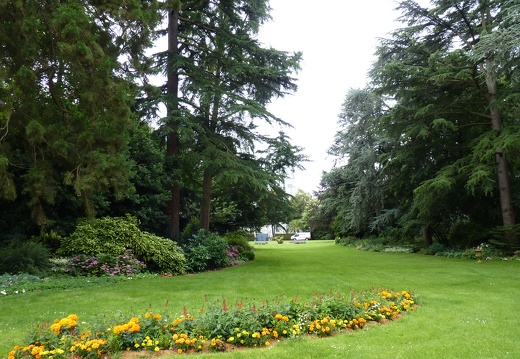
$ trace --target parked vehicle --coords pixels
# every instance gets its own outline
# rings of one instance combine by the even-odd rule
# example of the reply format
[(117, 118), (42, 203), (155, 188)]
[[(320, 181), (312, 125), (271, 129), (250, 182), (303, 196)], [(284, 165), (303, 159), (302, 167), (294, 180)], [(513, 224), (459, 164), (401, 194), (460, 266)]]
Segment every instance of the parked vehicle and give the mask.
[(305, 241), (311, 239), (311, 233), (309, 232), (298, 232), (291, 236), (291, 241), (296, 241), (300, 242)]

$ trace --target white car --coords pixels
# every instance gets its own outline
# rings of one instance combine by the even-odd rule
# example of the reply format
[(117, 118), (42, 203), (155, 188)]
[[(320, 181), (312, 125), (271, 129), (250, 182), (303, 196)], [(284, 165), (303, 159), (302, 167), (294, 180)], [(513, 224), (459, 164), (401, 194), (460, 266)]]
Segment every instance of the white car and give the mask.
[(296, 241), (300, 242), (305, 241), (311, 239), (311, 233), (309, 232), (297, 232), (299, 233), (295, 233), (291, 238), (292, 241)]

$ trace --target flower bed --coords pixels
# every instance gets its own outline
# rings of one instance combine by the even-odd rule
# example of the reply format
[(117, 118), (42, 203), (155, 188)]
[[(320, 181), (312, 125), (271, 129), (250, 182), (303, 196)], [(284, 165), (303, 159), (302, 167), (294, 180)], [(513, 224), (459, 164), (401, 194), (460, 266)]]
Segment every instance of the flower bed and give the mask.
[(37, 359), (86, 358), (96, 358), (123, 351), (154, 351), (171, 350), (179, 354), (206, 351), (223, 351), (239, 347), (266, 347), (279, 340), (305, 335), (329, 336), (344, 330), (360, 330), (369, 322), (377, 322), (397, 319), (401, 313), (414, 310), (416, 299), (409, 291), (394, 292), (389, 290), (372, 290), (359, 293), (340, 293), (316, 294), (306, 300), (281, 298), (258, 303), (240, 301), (229, 307), (225, 298), (212, 303), (206, 302), (196, 315), (191, 315), (185, 307), (181, 316), (172, 318), (167, 314), (148, 312), (126, 319), (120, 316), (89, 324), (79, 322), (77, 316), (73, 314), (38, 327), (31, 335), (30, 343), (24, 346), (17, 346), (8, 354), (8, 359), (33, 358)]

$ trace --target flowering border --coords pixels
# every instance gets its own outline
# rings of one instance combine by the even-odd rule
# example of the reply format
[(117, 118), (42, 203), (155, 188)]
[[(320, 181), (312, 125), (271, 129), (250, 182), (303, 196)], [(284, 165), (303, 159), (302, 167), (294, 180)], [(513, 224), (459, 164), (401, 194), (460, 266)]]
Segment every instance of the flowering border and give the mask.
[(39, 359), (96, 358), (126, 350), (140, 351), (144, 350), (151, 351), (172, 350), (179, 354), (206, 351), (224, 351), (239, 347), (266, 347), (279, 340), (305, 335), (330, 336), (341, 331), (362, 329), (369, 322), (378, 322), (397, 319), (401, 313), (414, 310), (417, 298), (408, 291), (374, 290), (363, 292), (316, 294), (306, 300), (300, 300), (297, 296), (291, 300), (284, 298), (258, 303), (240, 301), (229, 307), (226, 298), (210, 303), (206, 300), (204, 305), (195, 316), (190, 314), (185, 307), (182, 314), (172, 320), (168, 314), (159, 314), (149, 311), (129, 319), (113, 318), (108, 322), (92, 323), (79, 323), (75, 314), (38, 327), (33, 335), (31, 343), (25, 346), (15, 346), (8, 355), (8, 359), (34, 358)]

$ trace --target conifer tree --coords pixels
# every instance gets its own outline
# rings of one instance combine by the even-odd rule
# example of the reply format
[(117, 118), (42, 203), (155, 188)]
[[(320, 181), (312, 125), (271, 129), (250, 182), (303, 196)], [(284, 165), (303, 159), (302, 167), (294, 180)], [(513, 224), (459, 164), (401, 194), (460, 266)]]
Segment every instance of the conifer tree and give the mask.
[[(513, 50), (506, 57), (500, 47), (483, 51), (480, 42), (495, 33), (508, 33), (513, 26), (507, 15), (518, 10), (517, 2), (485, 0), (457, 1), (434, 0), (430, 8), (423, 8), (414, 1), (406, 0), (398, 4), (403, 13), (401, 20), (406, 26), (394, 32), (390, 39), (383, 40), (378, 50), (378, 60), (372, 72), (373, 84), (379, 92), (395, 101), (390, 116), (386, 117), (385, 128), (393, 135), (395, 147), (388, 169), (393, 168), (396, 175), (402, 174), (402, 180), (393, 179), (396, 187), (413, 189), (413, 202), (409, 202), (407, 208), (409, 219), (416, 218), (423, 226), (426, 242), (431, 244), (433, 235), (446, 231), (440, 224), (447, 219), (460, 221), (470, 214), (477, 201), (467, 200), (472, 196), (483, 199), (484, 194), (499, 194), (503, 226), (509, 227), (515, 224), (510, 179), (511, 173), (509, 157), (518, 152), (520, 143), (515, 135), (518, 124), (514, 109), (519, 103), (512, 86), (518, 71), (514, 61), (519, 57)], [(411, 180), (415, 181), (409, 186), (403, 185)], [(488, 220), (493, 221), (492, 214)]]
[(124, 152), (127, 141), (127, 133), (132, 123), (130, 119), (136, 80), (143, 72), (144, 50), (151, 46), (153, 31), (159, 19), (156, 0), (103, 2), (93, 1), (56, 1), (36, 2), (4, 1), (0, 3), (0, 163), (0, 207), (8, 206), (7, 200), (16, 200), (18, 204), (28, 204), (34, 221), (41, 227), (52, 223), (47, 215), (48, 208), (55, 203), (64, 185), (72, 187), (77, 197), (83, 204), (86, 215), (93, 215), (95, 211), (94, 195), (113, 190), (118, 197), (132, 190), (129, 180), (132, 164)]
[[(272, 49), (266, 49), (255, 39), (259, 26), (268, 19), (268, 1), (250, 0), (218, 1), (183, 1), (178, 12), (177, 32), (178, 42), (175, 50), (170, 49), (169, 61), (175, 65), (169, 67), (168, 75), (176, 71), (179, 85), (177, 98), (168, 90), (168, 101), (176, 102), (175, 116), (168, 115), (166, 123), (167, 133), (176, 133), (171, 128), (171, 123), (176, 123), (176, 131), (180, 131), (180, 152), (175, 156), (177, 163), (176, 170), (180, 172), (183, 160), (191, 163), (190, 171), (198, 173), (201, 188), (200, 223), (202, 228), (209, 229), (213, 181), (217, 175), (221, 184), (227, 180), (231, 186), (238, 181), (251, 181), (257, 189), (268, 186), (267, 182), (259, 181), (253, 170), (243, 158), (242, 154), (253, 153), (255, 144), (267, 138), (255, 132), (258, 119), (268, 122), (283, 122), (267, 111), (266, 106), (273, 97), (281, 96), (297, 88), (291, 73), (299, 68), (301, 53), (290, 54)], [(171, 211), (172, 223), (178, 221), (179, 211)], [(172, 197), (172, 202), (179, 198), (176, 190)], [(178, 51), (174, 57), (171, 51)]]

